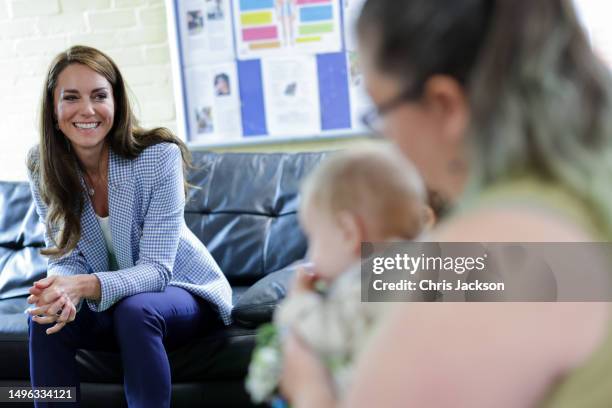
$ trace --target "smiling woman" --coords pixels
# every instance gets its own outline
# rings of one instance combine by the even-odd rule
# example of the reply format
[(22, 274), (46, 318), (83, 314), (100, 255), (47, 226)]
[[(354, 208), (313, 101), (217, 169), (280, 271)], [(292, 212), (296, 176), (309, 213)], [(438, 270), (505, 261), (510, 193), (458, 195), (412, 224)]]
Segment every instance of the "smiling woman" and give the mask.
[(169, 364), (166, 349), (177, 347), (217, 322), (230, 324), (231, 288), (209, 252), (187, 227), (184, 220), (185, 186), (183, 168), (190, 159), (185, 144), (165, 128), (139, 129), (132, 113), (121, 73), (113, 61), (103, 53), (90, 47), (74, 46), (57, 56), (51, 64), (43, 91), (39, 145), (31, 150), (28, 159), (30, 185), (38, 214), (46, 227), (44, 255), (49, 255), (48, 276), (31, 287), (28, 302), (36, 306), (29, 310), (30, 374), (33, 387), (77, 387), (77, 397), (80, 401), (79, 381), (75, 357), (77, 348), (120, 349), (123, 364), (126, 398), (129, 406), (169, 406), (171, 385)]
[(57, 123), (59, 128), (75, 149), (86, 149), (103, 144), (105, 137), (109, 132), (112, 126), (114, 117), (114, 103), (111, 84), (102, 76), (85, 65), (79, 64), (73, 64), (65, 68), (58, 77), (58, 83), (54, 93), (54, 104), (56, 108)]

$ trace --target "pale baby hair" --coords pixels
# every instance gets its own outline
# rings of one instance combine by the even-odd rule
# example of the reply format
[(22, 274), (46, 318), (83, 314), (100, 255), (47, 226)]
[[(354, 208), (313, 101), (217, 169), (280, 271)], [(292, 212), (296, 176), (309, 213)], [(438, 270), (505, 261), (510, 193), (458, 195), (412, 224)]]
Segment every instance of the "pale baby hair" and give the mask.
[(364, 222), (368, 232), (376, 239), (387, 239), (394, 238), (413, 239), (418, 236), (427, 220), (428, 208), (425, 203), (426, 193), (423, 183), (415, 167), (397, 151), (387, 144), (380, 144), (348, 150), (336, 153), (321, 163), (308, 177), (302, 185), (301, 196), (301, 212), (312, 206), (318, 211), (329, 211), (333, 218), (343, 211), (359, 216)]

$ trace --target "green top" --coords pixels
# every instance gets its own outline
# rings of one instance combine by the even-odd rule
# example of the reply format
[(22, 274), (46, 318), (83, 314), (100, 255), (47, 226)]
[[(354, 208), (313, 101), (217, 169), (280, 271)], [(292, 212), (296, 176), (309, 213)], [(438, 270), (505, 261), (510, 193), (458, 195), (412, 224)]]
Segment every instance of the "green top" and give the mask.
[(560, 380), (550, 393), (543, 403), (539, 404), (539, 408), (608, 408), (612, 403), (612, 324), (610, 321), (608, 332), (603, 342), (582, 366), (575, 369)]
[(584, 201), (561, 186), (532, 177), (524, 177), (494, 185), (476, 198), (476, 202), (470, 201), (462, 208), (471, 208), (485, 206), (492, 206), (499, 207), (504, 205), (513, 206), (528, 206), (532, 209), (544, 211), (549, 214), (556, 214), (573, 223), (592, 237), (594, 241), (607, 241), (605, 232), (601, 227), (602, 223), (597, 218), (594, 213)]
[[(502, 183), (489, 189), (477, 199), (477, 206), (522, 205), (528, 206), (545, 211), (549, 214), (555, 213), (575, 224), (590, 235), (594, 241), (607, 241), (606, 234), (602, 229), (598, 218), (585, 202), (565, 189), (561, 186), (546, 182), (533, 177), (526, 177)], [(595, 352), (579, 367), (575, 369), (559, 380), (542, 403), (538, 404), (538, 408), (602, 408), (612, 406), (612, 319), (609, 324), (608, 333)]]

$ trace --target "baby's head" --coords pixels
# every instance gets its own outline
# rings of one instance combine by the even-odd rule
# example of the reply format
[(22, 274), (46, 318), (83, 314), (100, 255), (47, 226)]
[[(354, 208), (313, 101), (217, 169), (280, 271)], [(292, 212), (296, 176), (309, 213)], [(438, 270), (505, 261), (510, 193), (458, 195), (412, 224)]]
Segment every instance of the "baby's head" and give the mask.
[(399, 153), (387, 145), (350, 150), (338, 153), (323, 162), (307, 179), (302, 187), (300, 211), (300, 221), (309, 241), (309, 255), (322, 279), (332, 280), (360, 259), (361, 241), (411, 240), (416, 238), (426, 226), (433, 223), (433, 215), (426, 203), (425, 188), (415, 168)]

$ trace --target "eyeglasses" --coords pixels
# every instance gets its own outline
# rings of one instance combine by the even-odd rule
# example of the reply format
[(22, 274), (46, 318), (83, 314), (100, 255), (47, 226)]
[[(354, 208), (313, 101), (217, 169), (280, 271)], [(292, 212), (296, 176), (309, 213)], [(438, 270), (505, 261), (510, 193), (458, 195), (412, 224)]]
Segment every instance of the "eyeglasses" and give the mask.
[(372, 107), (371, 109), (362, 115), (361, 120), (364, 125), (372, 132), (372, 136), (377, 137), (381, 136), (383, 129), (383, 120), (385, 115), (387, 115), (405, 103), (417, 99), (420, 95), (420, 90), (412, 88), (411, 89), (407, 89), (391, 100), (381, 105)]

